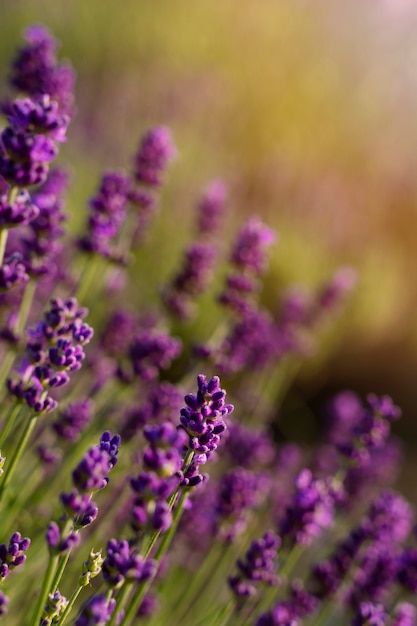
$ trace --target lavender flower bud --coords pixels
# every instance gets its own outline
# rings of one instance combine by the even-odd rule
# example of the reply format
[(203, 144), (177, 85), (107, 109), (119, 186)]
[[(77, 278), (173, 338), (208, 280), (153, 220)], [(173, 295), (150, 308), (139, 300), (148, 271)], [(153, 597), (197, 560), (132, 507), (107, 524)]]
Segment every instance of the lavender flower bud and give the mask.
[(40, 626), (51, 626), (52, 624), (57, 623), (58, 619), (64, 611), (69, 601), (57, 590), (55, 592), (48, 595), (48, 598), (41, 617)]
[(24, 538), (22, 540), (20, 533), (16, 532), (11, 537), (8, 545), (4, 544), (0, 544), (0, 582), (4, 580), (11, 570), (21, 565), (25, 562), (26, 558), (25, 552), (26, 552), (30, 545), (30, 538)]
[(4, 228), (8, 228), (8, 229), (29, 224), (32, 221), (39, 215), (39, 210), (35, 203), (33, 203), (29, 194), (25, 189), (20, 189), (12, 203), (9, 202), (8, 194), (0, 194), (0, 225)]
[(79, 579), (80, 586), (84, 587), (90, 584), (91, 580), (101, 573), (102, 569), (102, 566), (104, 559), (101, 554), (101, 551), (97, 552), (91, 550), (87, 560), (83, 562), (82, 570), (82, 574)]
[(105, 626), (111, 617), (115, 607), (115, 600), (111, 599), (108, 601), (105, 595), (96, 595), (88, 599), (81, 608), (79, 616), (73, 626)]
[(137, 182), (154, 187), (160, 185), (162, 181), (162, 177), (168, 164), (176, 155), (176, 149), (173, 143), (169, 129), (165, 127), (160, 126), (149, 131), (143, 138), (140, 146), (135, 158), (135, 164), (134, 175)]

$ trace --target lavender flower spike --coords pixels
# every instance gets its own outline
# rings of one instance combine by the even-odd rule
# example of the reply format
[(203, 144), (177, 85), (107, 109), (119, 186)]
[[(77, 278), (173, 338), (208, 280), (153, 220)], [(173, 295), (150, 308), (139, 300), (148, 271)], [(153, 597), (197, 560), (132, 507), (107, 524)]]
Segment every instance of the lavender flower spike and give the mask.
[(75, 622), (75, 626), (105, 626), (111, 617), (115, 607), (115, 600), (113, 599), (107, 600), (106, 596), (102, 595), (97, 595), (91, 597), (82, 607), (79, 617)]
[(154, 187), (160, 186), (162, 181), (162, 177), (166, 167), (171, 160), (176, 156), (177, 152), (171, 137), (169, 129), (163, 126), (159, 126), (149, 131), (143, 138), (135, 159), (135, 168), (134, 175), (137, 182)]
[(220, 380), (218, 376), (213, 377), (207, 382), (205, 375), (197, 376), (198, 390), (196, 394), (187, 394), (184, 399), (187, 406), (182, 408), (180, 414), (180, 428), (184, 429), (188, 435), (188, 449), (195, 452), (190, 467), (183, 478), (183, 485), (188, 486), (193, 486), (200, 483), (203, 479), (198, 472), (198, 466), (206, 463), (209, 457), (216, 449), (219, 443), (221, 436), (225, 431), (227, 427), (225, 422), (222, 418), (233, 411), (233, 405), (225, 403), (226, 392), (220, 386)]

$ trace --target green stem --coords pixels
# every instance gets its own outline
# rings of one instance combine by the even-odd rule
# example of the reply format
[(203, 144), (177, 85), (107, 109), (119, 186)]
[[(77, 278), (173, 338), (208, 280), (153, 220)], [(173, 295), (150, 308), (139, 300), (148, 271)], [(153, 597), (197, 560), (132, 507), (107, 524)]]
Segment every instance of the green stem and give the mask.
[(91, 296), (87, 299), (91, 300), (92, 292), (96, 291), (95, 287), (97, 287), (95, 281), (100, 263), (101, 258), (98, 254), (87, 255), (86, 263), (80, 276), (75, 295), (79, 303), (83, 303), (87, 296)]
[(200, 597), (204, 589), (206, 589), (211, 578), (214, 572), (219, 571), (219, 566), (223, 558), (228, 551), (222, 544), (216, 543), (214, 547), (209, 552), (198, 571), (198, 576), (194, 575), (191, 580), (185, 591), (181, 594), (180, 598), (175, 607), (175, 620), (172, 621), (172, 626), (183, 623), (185, 618), (189, 611)]
[(2, 361), (0, 368), (0, 403), (2, 403), (8, 392), (5, 382), (7, 377), (14, 362), (16, 354), (15, 353), (14, 347), (10, 346)]
[[(47, 569), (45, 574), (40, 592), (37, 601), (30, 626), (39, 626), (40, 619), (42, 614), (47, 597), (48, 596), (58, 563), (59, 555), (50, 555)], [(22, 626), (28, 626), (26, 621)]]
[(20, 438), (10, 461), (6, 466), (0, 488), (0, 501), (4, 494), (5, 490), (12, 477), (17, 464), (25, 449), (37, 422), (37, 415), (31, 413), (29, 420), (23, 427)]
[(1, 228), (0, 231), (0, 268), (3, 264), (4, 258), (7, 242), (8, 236), (8, 232), (7, 228)]
[(56, 625), (57, 626), (63, 626), (63, 625), (70, 613), (77, 599), (83, 588), (82, 586), (78, 586), (74, 591), (70, 598), (66, 607), (64, 611), (61, 615), (59, 620)]
[[(173, 516), (173, 521), (169, 529), (163, 536), (160, 544), (155, 554), (154, 558), (157, 564), (158, 564), (168, 549), (179, 523), (187, 496), (187, 490), (182, 490), (178, 503)], [(128, 607), (120, 626), (126, 626), (133, 621), (144, 597), (152, 584), (154, 577), (153, 577), (138, 586)], [(149, 554), (151, 548), (148, 546), (147, 554)], [(155, 576), (158, 568), (156, 566)], [(152, 547), (156, 540), (152, 543)]]
[(17, 320), (15, 326), (15, 330), (18, 336), (22, 333), (25, 327), (31, 308), (37, 285), (32, 279), (26, 286), (21, 302)]
[(230, 620), (234, 613), (235, 602), (231, 600), (217, 612), (215, 618), (212, 622), (213, 626), (227, 626)]
[(57, 589), (70, 556), (70, 550), (68, 552), (60, 556), (58, 568), (57, 568), (51, 587), (51, 593), (54, 593)]
[(3, 445), (14, 423), (18, 416), (22, 406), (18, 401), (15, 401), (12, 406), (6, 418), (2, 431), (0, 435), (0, 450)]
[(118, 614), (121, 608), (124, 604), (129, 593), (132, 587), (133, 583), (132, 581), (127, 581), (119, 591), (116, 597), (116, 604), (113, 611), (111, 619), (108, 626), (115, 626)]

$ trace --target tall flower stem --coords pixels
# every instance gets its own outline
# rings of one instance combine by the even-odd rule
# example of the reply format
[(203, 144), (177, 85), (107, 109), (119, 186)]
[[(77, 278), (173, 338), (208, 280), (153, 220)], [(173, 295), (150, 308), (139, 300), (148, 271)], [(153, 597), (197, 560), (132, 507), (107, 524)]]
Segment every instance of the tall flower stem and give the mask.
[(0, 502), (4, 494), (5, 490), (12, 477), (16, 467), (28, 443), (36, 425), (38, 416), (35, 414), (31, 414), (28, 421), (24, 424), (18, 443), (9, 463), (6, 465), (5, 469), (0, 487)]
[(8, 236), (8, 229), (6, 228), (1, 228), (0, 231), (0, 268), (3, 264), (4, 258), (7, 242)]
[[(8, 228), (0, 228), (0, 268), (3, 264), (4, 258), (7, 242), (8, 236)], [(9, 191), (9, 195), (8, 200), (9, 204), (12, 205), (15, 199), (18, 192), (18, 188), (12, 186)]]
[(14, 401), (5, 420), (3, 428), (0, 434), (0, 449), (4, 444), (11, 429), (13, 425), (17, 419), (21, 409), (23, 405), (18, 401)]
[[(35, 607), (30, 626), (39, 626), (40, 620), (44, 606), (54, 578), (58, 564), (59, 555), (50, 555), (47, 569), (43, 580), (41, 589)], [(23, 626), (27, 626), (27, 620), (21, 625)]]
[(181, 595), (180, 600), (176, 605), (175, 610), (175, 618), (172, 622), (172, 626), (182, 623), (189, 610), (193, 607), (203, 590), (207, 588), (208, 582), (215, 571), (218, 571), (218, 567), (224, 557), (228, 552), (227, 548), (231, 546), (229, 545), (225, 550), (223, 545), (217, 543), (209, 552), (198, 571), (198, 576), (193, 576), (190, 583)]
[(20, 305), (20, 308), (18, 314), (18, 318), (16, 322), (15, 329), (18, 335), (22, 333), (26, 325), (29, 315), (37, 286), (37, 284), (33, 279), (26, 285)]
[(101, 258), (98, 254), (88, 255), (76, 289), (75, 296), (79, 302), (83, 302), (88, 298), (91, 302), (91, 297), (96, 294), (97, 283), (95, 279), (97, 279)]
[(69, 559), (70, 555), (70, 551), (69, 551), (59, 557), (59, 561), (57, 569), (50, 588), (50, 593), (54, 593), (58, 587), (64, 571)]
[(56, 626), (63, 626), (73, 607), (77, 599), (81, 592), (84, 587), (79, 585), (74, 591), (71, 596), (65, 609), (61, 615), (59, 620), (56, 624)]
[[(166, 533), (164, 534), (154, 557), (158, 565), (168, 549), (172, 539), (176, 531), (183, 511), (184, 505), (188, 495), (187, 490), (183, 489), (179, 497), (177, 505), (174, 512), (172, 524)], [(137, 586), (137, 588), (129, 605), (126, 610), (125, 614), (120, 626), (126, 626), (132, 622), (144, 598), (152, 583), (155, 576), (145, 582)], [(149, 545), (147, 553), (149, 554), (151, 548)], [(155, 575), (157, 571), (156, 567)]]

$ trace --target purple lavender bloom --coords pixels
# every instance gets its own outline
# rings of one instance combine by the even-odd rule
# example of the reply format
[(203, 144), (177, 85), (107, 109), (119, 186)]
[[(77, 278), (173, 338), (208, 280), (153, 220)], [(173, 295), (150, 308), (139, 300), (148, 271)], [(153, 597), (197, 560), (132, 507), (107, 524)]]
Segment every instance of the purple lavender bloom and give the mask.
[(93, 403), (88, 399), (86, 399), (81, 401), (72, 403), (60, 411), (57, 420), (53, 423), (53, 427), (58, 436), (73, 442), (78, 439), (82, 431), (92, 419)]
[(391, 422), (399, 418), (401, 411), (393, 404), (391, 399), (387, 395), (380, 399), (373, 395), (368, 396), (369, 409), (364, 410), (359, 421), (354, 424), (349, 437), (338, 445), (338, 449), (344, 456), (348, 458), (353, 465), (357, 467), (367, 466), (370, 462), (372, 450), (384, 447), (390, 434)]
[(219, 228), (221, 219), (224, 213), (227, 196), (227, 192), (224, 183), (220, 180), (214, 180), (206, 188), (198, 206), (199, 213), (198, 222), (198, 230), (201, 235), (210, 235), (216, 233)]
[(360, 566), (355, 570), (348, 594), (349, 603), (354, 607), (358, 606), (361, 601), (371, 598), (376, 602), (383, 601), (387, 596), (390, 589), (395, 582), (398, 571), (398, 555), (396, 547), (377, 542), (365, 547), (360, 556)]
[(383, 626), (388, 623), (388, 614), (383, 605), (366, 601), (368, 602), (362, 602), (356, 615), (352, 622), (352, 626)]
[(8, 609), (9, 599), (1, 590), (0, 593), (0, 617), (5, 615), (6, 614)]
[(182, 319), (186, 319), (190, 317), (192, 313), (192, 298), (203, 293), (207, 287), (213, 268), (216, 253), (216, 249), (212, 244), (196, 242), (189, 247), (186, 252), (182, 268), (169, 285), (165, 289), (163, 295), (163, 302), (170, 312)]
[(109, 456), (109, 462), (110, 468), (112, 470), (117, 463), (117, 459), (119, 451), (121, 440), (120, 435), (116, 434), (112, 436), (110, 431), (105, 431), (101, 436), (100, 441), (98, 447), (101, 451), (105, 451)]
[(281, 544), (280, 538), (271, 532), (267, 532), (260, 540), (253, 541), (243, 560), (237, 560), (238, 575), (229, 578), (228, 581), (232, 591), (237, 597), (244, 597), (256, 595), (258, 582), (270, 585), (276, 585), (278, 582), (275, 563), (277, 552)]
[[(138, 610), (137, 617), (148, 617), (152, 615), (156, 611), (158, 604), (157, 599), (154, 594), (148, 592), (145, 596)], [(397, 626), (413, 626), (411, 625), (402, 625)]]
[(51, 301), (51, 307), (44, 315), (44, 320), (39, 322), (36, 326), (29, 330), (29, 339), (26, 346), (26, 355), (17, 371), (20, 375), (20, 380), (9, 379), (7, 383), (9, 392), (39, 413), (53, 410), (58, 405), (48, 394), (49, 390), (66, 384), (69, 380), (68, 372), (78, 370), (85, 355), (82, 346), (89, 342), (93, 335), (93, 330), (83, 320), (87, 313), (86, 309), (79, 308), (76, 298), (70, 298), (64, 301), (58, 297)]
[(236, 322), (213, 356), (215, 365), (222, 373), (227, 374), (235, 373), (247, 367), (253, 367), (262, 368), (276, 355), (278, 346), (275, 326), (268, 312), (250, 306), (242, 315), (240, 319)]
[(107, 474), (112, 467), (110, 460), (110, 456), (108, 452), (96, 446), (89, 449), (82, 460), (72, 473), (73, 483), (77, 490), (81, 493), (90, 493), (97, 490), (103, 489), (108, 484), (108, 480)]
[(408, 602), (400, 602), (395, 608), (393, 618), (392, 616), (391, 626), (415, 626), (417, 619), (417, 610), (415, 606)]
[(13, 69), (10, 81), (15, 88), (32, 96), (37, 96), (48, 93), (52, 99), (59, 102), (60, 110), (64, 113), (70, 113), (73, 105), (73, 93), (75, 76), (70, 64), (58, 64), (56, 56), (57, 43), (44, 26), (36, 25), (25, 30), (26, 45), (21, 48), (13, 63)]
[(81, 494), (75, 489), (69, 493), (61, 493), (60, 498), (65, 511), (69, 517), (75, 519), (75, 526), (77, 529), (91, 524), (96, 518), (98, 514), (98, 509), (95, 504), (91, 501), (91, 497), (89, 493)]
[(198, 389), (197, 394), (187, 394), (184, 399), (187, 406), (182, 408), (180, 412), (180, 428), (184, 429), (188, 435), (189, 439), (187, 447), (194, 452), (194, 457), (183, 479), (183, 484), (187, 486), (193, 483), (196, 477), (200, 483), (200, 476), (198, 472), (198, 466), (207, 462), (208, 458), (217, 449), (221, 436), (227, 428), (223, 417), (233, 412), (233, 405), (225, 403), (226, 392), (220, 388), (220, 379), (216, 375), (207, 382), (205, 375), (199, 375), (197, 379)]
[(110, 356), (114, 358), (120, 358), (128, 348), (129, 344), (133, 337), (137, 326), (137, 321), (131, 313), (122, 309), (117, 309), (110, 314), (106, 322), (106, 325), (100, 338), (100, 345), (105, 352)]
[(55, 521), (49, 523), (46, 533), (46, 540), (50, 551), (57, 554), (63, 554), (72, 550), (72, 548), (80, 541), (79, 532), (71, 530), (64, 534), (62, 530)]
[(291, 504), (288, 508), (280, 526), (280, 532), (284, 539), (289, 539), (291, 543), (297, 543), (308, 546), (322, 533), (323, 529), (328, 528), (334, 523), (334, 511), (337, 495), (331, 480), (314, 479), (311, 470), (303, 469), (296, 480), (296, 491)]
[(26, 271), (26, 268), (19, 253), (14, 253), (14, 254), (5, 259), (0, 269), (0, 292), (4, 292), (17, 287), (24, 285), (29, 281), (29, 277)]
[(102, 570), (104, 579), (109, 586), (116, 588), (120, 587), (125, 580), (134, 581), (138, 583), (142, 583), (150, 579), (155, 575), (156, 569), (156, 564), (154, 560), (150, 559), (145, 559), (136, 553), (134, 548), (131, 548), (126, 540), (121, 540), (111, 539), (107, 544), (107, 555), (103, 563)]
[(0, 195), (0, 226), (8, 229), (29, 224), (32, 221), (39, 215), (39, 209), (32, 200), (28, 192), (22, 189), (17, 194), (13, 202), (10, 205), (8, 194), (4, 193)]
[(321, 310), (332, 310), (339, 305), (341, 301), (345, 299), (346, 295), (352, 291), (356, 284), (357, 278), (356, 272), (350, 267), (340, 267), (335, 273), (329, 283), (325, 285), (318, 297), (318, 305)]
[(146, 426), (144, 432), (148, 445), (143, 454), (143, 464), (146, 471), (142, 472), (135, 478), (131, 478), (131, 486), (135, 493), (135, 497), (131, 510), (131, 525), (134, 531), (138, 532), (147, 527), (157, 531), (166, 532), (172, 523), (172, 512), (166, 501), (168, 497), (178, 485), (179, 481), (178, 477), (182, 463), (182, 452), (187, 437), (183, 431), (179, 431), (172, 423), (167, 422), (160, 425)]
[(270, 464), (275, 456), (275, 448), (271, 437), (266, 432), (248, 427), (242, 424), (232, 422), (228, 428), (224, 449), (225, 454), (229, 456), (234, 466), (237, 465), (250, 469), (257, 467), (264, 467)]
[(406, 548), (400, 555), (399, 562), (398, 580), (405, 588), (413, 593), (417, 593), (417, 549), (413, 548)]
[(57, 153), (55, 142), (65, 141), (65, 133), (69, 122), (69, 118), (58, 113), (58, 104), (50, 99), (48, 95), (44, 95), (37, 100), (26, 99), (16, 100), (12, 103), (9, 118), (11, 125), (2, 130), (0, 145), (0, 175), (13, 186), (23, 187), (44, 182), (48, 174), (49, 162), (54, 159)]
[(155, 380), (159, 377), (160, 370), (169, 368), (173, 360), (177, 358), (181, 350), (181, 344), (180, 340), (172, 337), (166, 333), (153, 330), (145, 330), (135, 336), (132, 341), (129, 350), (129, 357), (134, 373), (147, 382)]
[(281, 601), (270, 611), (260, 616), (256, 623), (256, 626), (297, 626), (303, 618), (308, 616), (315, 612), (318, 606), (318, 602), (317, 598), (304, 589), (301, 579), (295, 579), (291, 584), (291, 599)]
[(150, 445), (144, 452), (143, 457), (144, 467), (148, 470), (156, 472), (159, 476), (171, 476), (179, 470), (182, 462), (181, 453), (187, 437), (184, 431), (178, 430), (171, 422), (166, 422), (159, 425), (146, 425), (143, 432), (145, 438)]
[(28, 549), (30, 545), (30, 538), (22, 538), (20, 532), (15, 532), (11, 537), (8, 545), (4, 544), (0, 544), (0, 582), (6, 578), (10, 571), (23, 564), (27, 558), (25, 553)]
[(214, 509), (215, 521), (216, 528), (214, 532), (227, 542), (233, 541), (235, 537), (244, 532), (247, 526), (247, 515), (249, 511), (253, 511), (266, 497), (270, 483), (266, 476), (239, 467), (224, 474), (219, 482), (217, 497)]
[(279, 603), (270, 611), (261, 615), (256, 622), (254, 626), (298, 626), (300, 622), (299, 621), (294, 614), (293, 607), (289, 601), (283, 601)]
[(52, 626), (52, 624), (57, 623), (57, 620), (63, 612), (68, 604), (68, 600), (61, 594), (59, 590), (57, 590), (53, 593), (50, 593), (44, 608), (40, 623), (40, 626)]
[(375, 499), (370, 508), (369, 514), (365, 518), (361, 524), (362, 531), (368, 539), (381, 542), (389, 542), (392, 544), (399, 544), (407, 538), (411, 530), (413, 517), (413, 513), (411, 505), (401, 495), (389, 490), (385, 490)]
[(168, 421), (176, 423), (178, 414), (180, 411), (183, 396), (176, 386), (168, 382), (164, 381), (151, 386), (143, 406), (135, 406), (129, 408), (126, 414), (124, 424), (121, 428), (121, 435), (124, 441), (128, 441), (147, 423), (151, 422), (160, 423)]
[(339, 444), (343, 443), (351, 437), (352, 431), (360, 422), (363, 416), (364, 408), (359, 396), (355, 393), (347, 390), (339, 393), (331, 399), (327, 406), (325, 426), (325, 434), (326, 440), (334, 444)]
[(50, 171), (46, 180), (32, 195), (32, 200), (38, 211), (38, 215), (30, 223), (29, 233), (23, 239), (25, 255), (28, 259), (28, 270), (35, 275), (46, 274), (56, 274), (57, 270), (55, 266), (59, 254), (62, 250), (62, 245), (58, 242), (64, 233), (62, 223), (66, 218), (62, 210), (63, 201), (62, 197), (68, 183), (68, 176), (64, 170), (56, 168)]
[(115, 607), (115, 599), (107, 600), (106, 595), (95, 595), (88, 599), (81, 608), (79, 616), (75, 622), (75, 626), (105, 626), (111, 617)]
[(94, 252), (107, 258), (117, 259), (117, 254), (112, 251), (109, 241), (118, 235), (126, 217), (126, 210), (131, 183), (130, 179), (124, 174), (117, 172), (109, 172), (103, 175), (100, 187), (96, 195), (91, 199), (90, 204), (92, 211), (88, 221), (88, 233), (78, 241), (79, 248), (86, 252)]
[(294, 609), (295, 614), (300, 618), (313, 614), (316, 610), (319, 604), (317, 597), (306, 590), (301, 579), (294, 579), (291, 583), (291, 603)]
[(143, 138), (135, 158), (134, 176), (137, 182), (154, 187), (159, 186), (162, 181), (162, 177), (168, 164), (176, 155), (176, 149), (173, 143), (169, 129), (165, 127), (161, 126), (149, 131)]
[(265, 249), (275, 241), (276, 237), (275, 233), (263, 224), (260, 219), (256, 217), (252, 217), (241, 229), (236, 239), (231, 257), (232, 262), (244, 272), (248, 270), (256, 275), (260, 274), (264, 268), (266, 259), (265, 254)]

